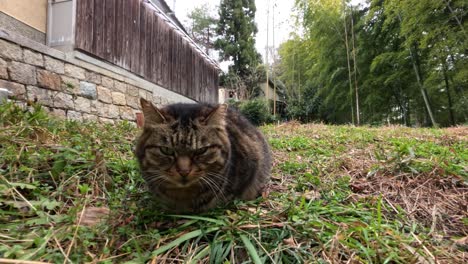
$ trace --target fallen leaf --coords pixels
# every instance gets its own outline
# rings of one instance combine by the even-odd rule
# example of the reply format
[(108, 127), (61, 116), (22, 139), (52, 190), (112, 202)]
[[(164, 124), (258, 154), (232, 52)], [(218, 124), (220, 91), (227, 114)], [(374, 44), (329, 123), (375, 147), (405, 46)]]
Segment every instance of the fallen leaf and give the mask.
[(86, 210), (82, 213), (81, 211), (77, 213), (77, 220), (79, 225), (86, 226), (94, 226), (104, 220), (109, 216), (110, 210), (106, 207), (89, 207), (84, 209)]
[(283, 243), (289, 246), (293, 247), (297, 247), (297, 243), (293, 237), (292, 236), (286, 239), (283, 239)]
[(312, 190), (310, 191), (309, 191), (303, 194), (303, 196), (306, 200), (313, 201), (321, 198), (321, 194), (318, 191)]

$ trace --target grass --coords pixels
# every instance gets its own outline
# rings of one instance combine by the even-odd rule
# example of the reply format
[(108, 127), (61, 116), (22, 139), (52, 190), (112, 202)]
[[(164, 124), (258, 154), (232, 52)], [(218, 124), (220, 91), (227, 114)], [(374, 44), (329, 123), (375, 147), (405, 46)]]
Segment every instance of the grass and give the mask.
[(140, 175), (133, 153), (134, 141), (138, 131), (132, 124), (105, 125), (54, 120), (37, 105), (28, 110), (7, 104), (0, 106), (0, 262), (10, 259), (10, 263), (18, 263), (22, 260), (57, 263), (343, 263), (466, 263), (468, 256), (468, 172), (468, 127), (444, 129), (416, 129), (400, 127), (385, 127), (381, 128), (314, 125), (303, 125), (293, 122), (277, 126), (269, 125), (261, 128), (273, 147), (274, 165), (271, 184), (261, 199), (248, 202), (237, 201), (227, 206), (202, 215), (166, 215), (156, 209)]

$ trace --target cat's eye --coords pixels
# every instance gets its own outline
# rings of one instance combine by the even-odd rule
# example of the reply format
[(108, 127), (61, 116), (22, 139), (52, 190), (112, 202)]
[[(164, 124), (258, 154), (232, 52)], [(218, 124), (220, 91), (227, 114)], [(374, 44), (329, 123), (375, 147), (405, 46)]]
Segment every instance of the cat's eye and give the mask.
[(206, 154), (209, 148), (210, 147), (205, 147), (198, 149), (195, 151), (195, 155), (201, 155)]
[(165, 155), (169, 156), (174, 155), (174, 150), (172, 148), (164, 147), (159, 147), (160, 152)]

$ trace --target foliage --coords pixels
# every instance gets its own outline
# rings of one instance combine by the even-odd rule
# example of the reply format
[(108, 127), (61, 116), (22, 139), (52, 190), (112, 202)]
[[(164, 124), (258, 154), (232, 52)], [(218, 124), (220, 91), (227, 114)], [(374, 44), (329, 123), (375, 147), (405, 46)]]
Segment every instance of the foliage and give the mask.
[(210, 6), (207, 3), (202, 5), (194, 8), (188, 15), (188, 19), (189, 19), (187, 27), (193, 39), (200, 45), (205, 48), (205, 52), (209, 54), (214, 48), (214, 44), (216, 37), (216, 27), (218, 20), (211, 12)]
[(226, 73), (222, 73), (220, 80), (220, 86), (235, 90), (240, 100), (249, 100), (259, 96), (261, 93), (260, 84), (266, 81), (265, 69), (263, 65), (259, 65), (253, 68), (249, 68), (246, 75), (242, 77), (231, 70)]
[(257, 29), (254, 19), (255, 19), (256, 8), (254, 0), (222, 0), (219, 9), (219, 20), (217, 29), (217, 33), (220, 37), (215, 41), (215, 46), (220, 52), (220, 57), (226, 61), (232, 61), (234, 64), (230, 66), (230, 72), (238, 76), (242, 79), (250, 74), (252, 70), (256, 68), (260, 60), (260, 56), (255, 49), (255, 36)]
[(255, 100), (244, 101), (241, 103), (239, 108), (241, 113), (249, 119), (254, 125), (258, 126), (267, 123), (271, 122), (273, 117), (270, 113), (268, 106), (265, 100), (261, 99), (253, 99)]
[[(411, 126), (427, 126), (432, 124), (428, 109), (433, 112), (435, 122), (443, 126), (466, 123), (468, 115), (466, 108), (468, 85), (466, 74), (467, 63), (466, 48), (468, 39), (465, 31), (468, 11), (466, 1), (460, 0), (446, 0), (442, 1), (424, 0), (392, 1), (370, 0), (367, 5), (352, 5), (345, 1), (317, 1), (297, 0), (296, 4), (298, 31), (304, 31), (303, 35), (299, 36), (293, 33), (291, 39), (280, 46), (280, 78), (288, 88), (288, 104), (291, 117), (303, 120), (314, 120), (337, 124), (353, 122), (353, 114), (356, 110), (356, 95), (350, 92), (350, 85), (358, 88), (360, 115), (363, 123), (374, 124), (393, 123)], [(346, 39), (348, 39), (348, 50), (351, 55), (351, 76), (357, 76), (349, 79), (347, 67)]]
[[(139, 131), (127, 122), (110, 125), (57, 120), (52, 118), (39, 106), (21, 108), (11, 104), (0, 106), (0, 257), (12, 262), (33, 261), (56, 263), (173, 263), (180, 260), (189, 263), (342, 263), (346, 262), (369, 263), (404, 263), (425, 262), (462, 263), (466, 255), (466, 246), (461, 238), (468, 232), (466, 207), (468, 147), (466, 127), (446, 129), (414, 129), (399, 127), (380, 128), (314, 125), (300, 125), (294, 122), (277, 126), (269, 125), (261, 128), (272, 147), (274, 162), (271, 184), (260, 199), (246, 202), (238, 201), (201, 215), (169, 215), (155, 209), (153, 200), (146, 190), (133, 153), (134, 141)], [(94, 224), (83, 224), (90, 208), (109, 212), (94, 219)]]

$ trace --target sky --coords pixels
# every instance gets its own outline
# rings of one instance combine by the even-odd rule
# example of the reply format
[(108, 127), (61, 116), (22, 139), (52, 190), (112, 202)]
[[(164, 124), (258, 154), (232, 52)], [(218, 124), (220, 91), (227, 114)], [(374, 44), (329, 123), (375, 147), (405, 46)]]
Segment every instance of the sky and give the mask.
[[(288, 39), (290, 33), (293, 29), (294, 19), (292, 10), (295, 0), (255, 0), (257, 9), (255, 20), (258, 28), (258, 32), (256, 36), (256, 50), (265, 58), (267, 43), (267, 21), (269, 21), (268, 26), (268, 45), (270, 50), (278, 48), (280, 44)], [(177, 17), (184, 25), (187, 18), (187, 14), (196, 7), (208, 3), (215, 13), (218, 5), (219, 7), (220, 0), (166, 0), (166, 1), (170, 8), (174, 10)], [(366, 0), (352, 0), (352, 4), (364, 2)], [(222, 63), (221, 67), (223, 70), (227, 69), (227, 65)], [(272, 56), (271, 51), (268, 56), (270, 63)], [(273, 13), (274, 15), (274, 24), (273, 21)], [(267, 14), (269, 11), (269, 17)]]
[[(257, 9), (256, 16), (256, 23), (258, 28), (258, 32), (256, 36), (256, 49), (264, 58), (267, 41), (267, 7), (270, 6), (269, 13), (270, 11), (269, 38), (269, 46), (273, 48), (273, 34), (275, 39), (274, 46), (278, 47), (280, 43), (286, 41), (292, 29), (291, 25), (294, 21), (291, 15), (294, 1), (292, 0), (256, 0), (256, 5)], [(167, 3), (172, 10), (175, 2), (175, 13), (178, 19), (184, 24), (187, 19), (187, 14), (196, 7), (206, 3), (210, 5), (216, 13), (216, 8), (219, 4), (220, 0), (200, 0), (196, 1), (190, 0), (166, 0)], [(274, 34), (273, 31), (273, 6), (276, 3), (274, 10), (275, 18)]]

